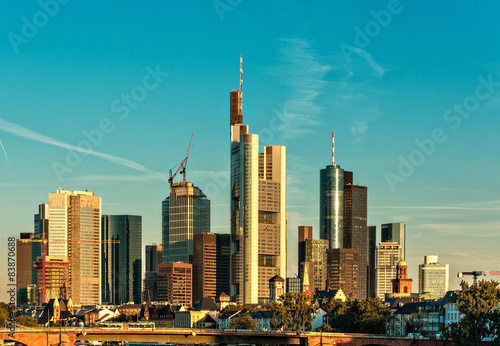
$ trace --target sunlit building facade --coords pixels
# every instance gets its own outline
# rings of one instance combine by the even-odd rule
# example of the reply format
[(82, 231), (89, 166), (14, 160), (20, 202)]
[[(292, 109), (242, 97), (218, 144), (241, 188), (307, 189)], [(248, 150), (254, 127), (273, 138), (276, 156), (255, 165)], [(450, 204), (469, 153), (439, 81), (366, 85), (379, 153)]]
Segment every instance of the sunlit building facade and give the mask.
[(448, 290), (449, 282), (449, 264), (440, 263), (438, 259), (438, 255), (429, 255), (424, 257), (424, 263), (419, 265), (419, 293), (428, 292), (438, 296), (443, 297)]
[(382, 299), (385, 299), (385, 293), (392, 293), (393, 287), (392, 280), (396, 278), (398, 262), (402, 260), (402, 250), (398, 243), (394, 242), (382, 242), (377, 246), (376, 255), (376, 296)]
[(325, 168), (320, 170), (320, 213), (319, 217), (320, 229), (320, 238), (329, 240), (330, 244), (330, 248), (344, 248), (344, 170), (338, 165), (330, 165)]

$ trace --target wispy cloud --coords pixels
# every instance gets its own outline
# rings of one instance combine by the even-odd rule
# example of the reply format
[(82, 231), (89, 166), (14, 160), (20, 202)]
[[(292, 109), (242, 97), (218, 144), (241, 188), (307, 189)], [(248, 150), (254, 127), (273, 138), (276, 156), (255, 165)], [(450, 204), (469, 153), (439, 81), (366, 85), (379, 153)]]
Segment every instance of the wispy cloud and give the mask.
[(75, 177), (71, 179), (75, 181), (100, 182), (138, 182), (163, 181), (168, 181), (168, 176), (163, 173), (150, 173), (152, 174), (134, 175), (90, 175)]
[(134, 169), (135, 170), (147, 173), (154, 173), (142, 165), (133, 161), (123, 158), (95, 151), (90, 149), (82, 148), (62, 142), (52, 138), (48, 137), (24, 127), (7, 121), (0, 118), (0, 130), (10, 133), (14, 135), (34, 141), (43, 143), (83, 153), (84, 154), (92, 155), (117, 164)]
[(9, 162), (9, 159), (5, 149), (1, 140), (0, 141), (0, 145), (2, 149), (5, 156), (7, 162)]
[(326, 83), (325, 76), (327, 72), (331, 69), (331, 66), (321, 63), (311, 46), (311, 42), (303, 39), (282, 39), (280, 42), (281, 47), (280, 52), (283, 56), (283, 68), (279, 78), (286, 86), (291, 88), (287, 101), (283, 104), (283, 108), (278, 115), (284, 122), (282, 136), (284, 138), (299, 138), (303, 135), (312, 131), (311, 127), (319, 125), (318, 116), (324, 109), (317, 104), (317, 99)]

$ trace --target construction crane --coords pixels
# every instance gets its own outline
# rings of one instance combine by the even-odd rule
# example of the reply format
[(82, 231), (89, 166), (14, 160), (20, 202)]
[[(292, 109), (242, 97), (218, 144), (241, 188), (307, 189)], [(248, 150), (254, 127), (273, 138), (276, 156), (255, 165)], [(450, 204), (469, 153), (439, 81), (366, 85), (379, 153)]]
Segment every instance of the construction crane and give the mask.
[(173, 180), (178, 173), (181, 173), (183, 176), (183, 180), (185, 183), (186, 179), (186, 168), (187, 162), (189, 157), (190, 149), (192, 142), (193, 134), (192, 134), (189, 145), (187, 154), (185, 159), (182, 161), (177, 170), (174, 174), (172, 174), (172, 170), (169, 171), (169, 177), (168, 183), (169, 181), (171, 188), (173, 184)]
[(474, 282), (474, 283), (478, 283), (477, 282), (478, 275), (479, 276), (500, 275), (500, 271), (474, 271), (470, 272), (460, 272), (456, 275), (460, 278), (464, 276), (464, 275), (468, 275), (473, 276)]

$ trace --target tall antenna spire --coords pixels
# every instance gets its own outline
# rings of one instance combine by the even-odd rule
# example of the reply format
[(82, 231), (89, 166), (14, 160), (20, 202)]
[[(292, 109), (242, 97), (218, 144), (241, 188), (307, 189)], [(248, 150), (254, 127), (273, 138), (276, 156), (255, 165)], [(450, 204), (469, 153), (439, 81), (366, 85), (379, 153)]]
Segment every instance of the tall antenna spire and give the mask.
[(243, 66), (242, 68), (243, 62), (243, 54), (241, 54), (240, 57), (240, 83), (238, 93), (238, 113), (241, 117), (242, 115), (242, 93), (243, 75)]
[(332, 166), (335, 166), (335, 158), (334, 160), (335, 152), (335, 133), (336, 132), (332, 131)]

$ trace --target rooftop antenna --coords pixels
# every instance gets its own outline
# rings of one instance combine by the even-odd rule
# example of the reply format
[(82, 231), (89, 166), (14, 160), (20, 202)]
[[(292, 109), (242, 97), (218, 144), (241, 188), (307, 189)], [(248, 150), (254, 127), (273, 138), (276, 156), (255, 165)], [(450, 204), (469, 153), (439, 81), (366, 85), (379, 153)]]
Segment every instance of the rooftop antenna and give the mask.
[(238, 114), (241, 115), (242, 115), (242, 94), (243, 76), (243, 66), (242, 68), (243, 60), (243, 54), (241, 54), (240, 57), (240, 83), (238, 91)]
[(334, 158), (335, 154), (335, 133), (336, 132), (332, 131), (332, 166), (335, 166), (335, 162)]

